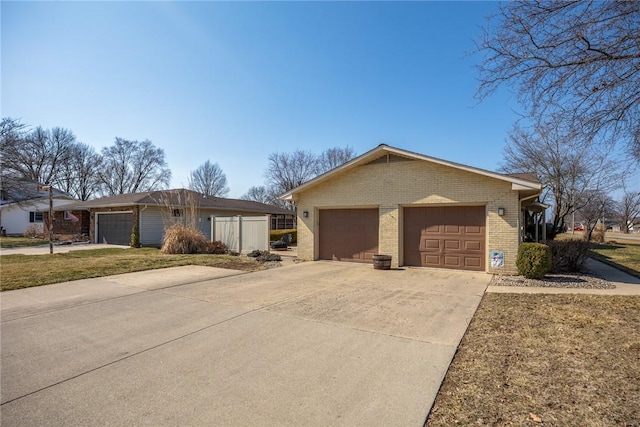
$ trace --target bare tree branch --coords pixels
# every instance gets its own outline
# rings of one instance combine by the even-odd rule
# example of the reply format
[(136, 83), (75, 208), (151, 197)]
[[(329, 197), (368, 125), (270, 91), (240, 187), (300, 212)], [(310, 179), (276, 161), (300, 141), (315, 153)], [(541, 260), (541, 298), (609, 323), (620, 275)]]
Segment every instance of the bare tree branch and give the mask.
[(640, 162), (640, 127), (637, 122), (640, 115), (640, 1), (564, 1), (534, 0), (502, 3), (498, 13), (490, 18), (477, 47), (483, 58), (479, 66), (480, 84), (477, 94), (480, 99), (489, 96), (503, 85), (515, 90), (520, 101), (535, 121), (555, 116), (561, 117), (566, 132), (578, 132), (586, 139), (612, 144), (620, 142), (627, 144), (632, 155)]
[(101, 192), (107, 195), (113, 195), (140, 192), (164, 188), (170, 184), (171, 172), (167, 166), (163, 149), (154, 146), (150, 140), (139, 141), (116, 138), (113, 145), (102, 149), (103, 167), (99, 176), (102, 186)]

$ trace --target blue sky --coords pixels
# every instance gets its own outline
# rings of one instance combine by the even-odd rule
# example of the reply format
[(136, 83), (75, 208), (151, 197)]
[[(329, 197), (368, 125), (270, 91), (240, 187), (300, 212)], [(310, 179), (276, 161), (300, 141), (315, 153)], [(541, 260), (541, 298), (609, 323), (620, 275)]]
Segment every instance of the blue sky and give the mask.
[(518, 106), (513, 96), (505, 90), (480, 103), (475, 100), (477, 55), (470, 55), (485, 19), (498, 5), (492, 2), (11, 2), (1, 2), (2, 64), (1, 99), (3, 117), (10, 116), (34, 126), (71, 128), (79, 140), (100, 149), (118, 138), (148, 140), (164, 150), (173, 175), (172, 187), (186, 187), (189, 172), (208, 159), (219, 164), (227, 175), (231, 197), (240, 197), (250, 186), (262, 184), (269, 153), (303, 149), (319, 152), (327, 148), (350, 145), (359, 155), (382, 143), (494, 171), (500, 163), (507, 130), (517, 117)]

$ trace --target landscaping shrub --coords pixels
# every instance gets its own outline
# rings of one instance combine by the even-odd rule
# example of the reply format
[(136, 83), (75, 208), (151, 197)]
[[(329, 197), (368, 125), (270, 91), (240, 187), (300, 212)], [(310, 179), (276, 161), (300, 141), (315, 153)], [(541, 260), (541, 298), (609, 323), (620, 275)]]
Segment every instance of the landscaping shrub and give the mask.
[(141, 246), (140, 243), (140, 237), (139, 228), (137, 224), (133, 224), (132, 230), (130, 238), (130, 247), (134, 248), (138, 248)]
[(270, 252), (266, 251), (261, 251), (256, 249), (252, 251), (247, 254), (248, 257), (257, 258), (257, 257), (266, 255)]
[(266, 254), (256, 257), (256, 260), (259, 262), (280, 261), (282, 260), (282, 259), (280, 255), (276, 254), (266, 253)]
[(297, 243), (297, 229), (285, 229), (283, 230), (270, 230), (270, 241), (277, 241), (282, 239), (285, 234), (291, 234), (291, 242), (289, 243)]
[(552, 266), (552, 258), (549, 246), (538, 243), (522, 243), (519, 248), (516, 263), (519, 274), (528, 278), (537, 279), (541, 278), (551, 270)]
[(270, 261), (281, 261), (282, 259), (280, 255), (270, 253), (266, 251), (255, 250), (248, 253), (247, 256), (255, 258), (258, 262), (262, 262), (262, 263)]
[(573, 240), (557, 241), (556, 240), (547, 242), (551, 252), (552, 260), (552, 270), (556, 272), (579, 272), (583, 271), (591, 246), (590, 242), (579, 240)]
[(166, 229), (161, 250), (162, 253), (167, 254), (199, 254), (208, 252), (209, 244), (210, 243), (201, 232), (193, 228), (186, 227), (181, 224), (174, 224)]
[(226, 254), (228, 253), (228, 249), (227, 245), (220, 241), (209, 241), (207, 244), (207, 253), (212, 254)]
[(43, 235), (44, 236), (40, 225), (35, 224), (29, 224), (31, 225), (27, 226), (23, 234), (24, 238), (43, 238)]

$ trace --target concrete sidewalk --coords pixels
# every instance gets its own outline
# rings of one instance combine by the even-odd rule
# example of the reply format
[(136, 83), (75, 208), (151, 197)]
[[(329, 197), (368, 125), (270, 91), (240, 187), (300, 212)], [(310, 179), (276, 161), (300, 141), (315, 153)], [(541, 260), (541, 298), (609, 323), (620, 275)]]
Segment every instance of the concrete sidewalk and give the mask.
[(630, 275), (606, 264), (591, 258), (587, 259), (587, 268), (591, 271), (598, 277), (610, 282), (616, 286), (614, 289), (592, 289), (570, 288), (534, 287), (494, 286), (488, 286), (487, 292), (500, 293), (533, 293), (556, 294), (581, 294), (604, 295), (640, 295), (640, 279)]

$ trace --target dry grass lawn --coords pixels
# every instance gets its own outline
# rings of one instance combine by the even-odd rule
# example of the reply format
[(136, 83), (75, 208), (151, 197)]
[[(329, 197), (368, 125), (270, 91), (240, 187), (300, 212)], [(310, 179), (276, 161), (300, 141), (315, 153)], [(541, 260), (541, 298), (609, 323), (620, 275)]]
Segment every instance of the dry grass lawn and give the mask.
[(23, 237), (0, 237), (0, 248), (11, 248), (24, 247), (37, 246), (48, 245), (49, 242), (48, 239), (31, 238)]
[(565, 426), (640, 426), (640, 314), (640, 297), (575, 295), (486, 294), (460, 346), (443, 384), (426, 425), (430, 427), (460, 425), (520, 426), (524, 425)]
[(43, 285), (81, 279), (146, 270), (186, 265), (200, 265), (248, 271), (260, 270), (264, 267), (253, 259), (249, 258), (225, 255), (167, 255), (154, 248), (125, 249), (119, 248), (110, 248), (106, 249), (82, 250), (50, 255), (8, 255), (0, 257), (1, 270), (0, 283), (0, 289), (3, 291)]

